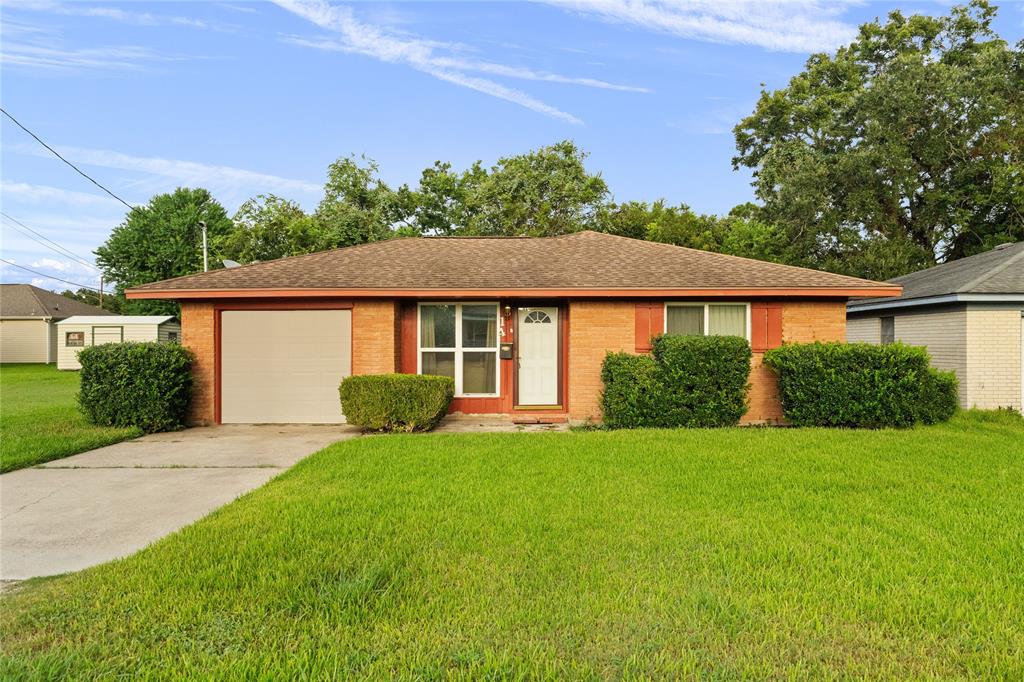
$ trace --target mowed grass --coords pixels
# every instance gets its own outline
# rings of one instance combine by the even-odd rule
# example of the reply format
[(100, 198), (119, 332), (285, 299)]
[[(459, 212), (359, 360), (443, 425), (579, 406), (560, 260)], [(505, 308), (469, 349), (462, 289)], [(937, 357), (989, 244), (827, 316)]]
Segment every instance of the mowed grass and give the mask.
[(522, 434), (370, 436), (331, 446), (236, 502), (130, 558), (64, 577), (27, 584), (2, 598), (2, 679), (174, 678), (335, 679), (746, 677), (1023, 678), (1024, 670), (1024, 422), (1009, 415), (967, 413), (942, 426), (896, 431), (750, 429)]
[(0, 364), (0, 472), (6, 472), (42, 463), (141, 435), (141, 431), (134, 429), (99, 427), (89, 424), (77, 408), (76, 396), (79, 386), (79, 374), (75, 372), (61, 372), (53, 365), (34, 365)]

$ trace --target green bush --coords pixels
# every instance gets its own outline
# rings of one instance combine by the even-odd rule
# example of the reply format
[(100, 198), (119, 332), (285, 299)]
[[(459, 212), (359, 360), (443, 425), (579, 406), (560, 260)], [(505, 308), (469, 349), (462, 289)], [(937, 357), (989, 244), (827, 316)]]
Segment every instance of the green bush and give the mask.
[(654, 425), (659, 423), (658, 403), (655, 397), (659, 391), (656, 373), (656, 363), (650, 356), (625, 353), (608, 353), (602, 365), (601, 378), (604, 385), (602, 396), (603, 426), (610, 428), (634, 428)]
[(342, 410), (348, 423), (370, 430), (379, 431), (426, 431), (432, 429), (446, 414), (454, 394), (454, 381), (449, 377), (403, 374), (387, 374), (383, 375), (362, 375), (345, 378), (339, 388)]
[(930, 359), (925, 349), (897, 343), (883, 345), (820, 343), (787, 345), (765, 352), (764, 363), (778, 374), (781, 400), (786, 419), (797, 426), (880, 427), (908, 427), (919, 421), (930, 423), (947, 419), (956, 408), (956, 378), (949, 373), (939, 373), (929, 366)]
[(921, 396), (919, 401), (917, 414), (918, 420), (925, 424), (934, 424), (949, 420), (958, 409), (958, 381), (954, 372), (929, 368), (922, 384)]
[(192, 388), (191, 366), (192, 356), (189, 350), (177, 344), (150, 342), (144, 343), (126, 342), (84, 347), (77, 356), (81, 365), (78, 402), (82, 411), (91, 422), (98, 425), (124, 427), (135, 426), (146, 432), (166, 431), (181, 428), (184, 424)]
[(662, 427), (716, 427), (736, 424), (747, 409), (746, 400), (750, 369), (751, 349), (746, 340), (738, 337), (661, 335), (654, 340), (653, 357), (637, 356), (625, 353), (608, 353), (602, 367), (602, 405), (604, 424), (610, 428)]
[(747, 396), (752, 354), (750, 345), (744, 338), (733, 336), (695, 336), (663, 335), (654, 340), (652, 355), (658, 367), (659, 381), (663, 392), (659, 400), (665, 426), (711, 427), (736, 425), (747, 409)]

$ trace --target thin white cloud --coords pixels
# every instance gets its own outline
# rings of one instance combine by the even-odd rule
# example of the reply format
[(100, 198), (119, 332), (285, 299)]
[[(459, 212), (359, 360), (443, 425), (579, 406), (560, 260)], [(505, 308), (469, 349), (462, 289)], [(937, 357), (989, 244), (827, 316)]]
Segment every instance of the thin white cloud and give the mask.
[(771, 1), (763, 0), (537, 0), (612, 22), (627, 24), (684, 38), (723, 43), (755, 45), (771, 50), (803, 53), (830, 50), (853, 40), (857, 28), (838, 19), (849, 3), (808, 0)]
[(89, 6), (76, 2), (55, 2), (48, 0), (7, 0), (5, 5), (10, 8), (68, 16), (99, 18), (139, 26), (179, 26), (199, 29), (232, 30), (234, 27), (213, 23), (193, 17), (176, 15), (158, 14), (128, 10), (122, 7), (100, 6)]
[(0, 53), (0, 62), (8, 65), (52, 70), (97, 69), (111, 70), (142, 71), (147, 69), (147, 63), (154, 62), (180, 61), (183, 57), (160, 55), (147, 48), (135, 46), (118, 46), (87, 48), (62, 48), (57, 46), (8, 41), (4, 42), (3, 49)]
[(57, 203), (73, 206), (101, 206), (105, 207), (123, 209), (123, 204), (108, 196), (68, 190), (56, 187), (4, 180), (0, 180), (0, 196), (5, 202), (14, 199), (28, 203), (50, 205)]
[[(59, 152), (73, 162), (86, 165), (135, 172), (150, 176), (167, 191), (166, 179), (184, 185), (205, 187), (213, 191), (223, 190), (253, 194), (261, 192), (315, 194), (322, 191), (322, 185), (306, 181), (288, 178), (227, 166), (206, 164), (198, 162), (157, 157), (146, 157), (134, 156), (114, 151), (64, 146), (56, 146)], [(46, 156), (49, 152), (32, 146), (19, 146), (16, 150), (33, 155)]]
[(490, 79), (473, 76), (470, 72), (484, 73), (493, 76), (581, 85), (607, 89), (644, 92), (644, 88), (614, 84), (594, 79), (572, 77), (441, 54), (440, 50), (455, 51), (457, 46), (390, 32), (358, 20), (351, 8), (335, 6), (323, 0), (273, 0), (281, 7), (338, 36), (341, 40), (317, 41), (289, 38), (293, 42), (300, 42), (306, 46), (342, 51), (371, 57), (388, 63), (403, 64), (439, 79), (511, 102), (537, 112), (575, 124), (583, 123), (576, 116), (545, 103), (522, 91), (505, 86)]
[[(651, 92), (649, 88), (617, 84), (591, 78), (565, 76), (560, 74), (538, 71), (522, 67), (510, 66), (492, 62), (438, 56), (431, 59), (431, 64), (435, 69), (476, 72), (503, 77), (525, 80), (576, 85), (616, 91), (647, 93)], [(357, 51), (338, 41), (319, 39), (309, 39), (298, 36), (284, 36), (286, 41), (293, 44), (324, 50), (353, 53)]]

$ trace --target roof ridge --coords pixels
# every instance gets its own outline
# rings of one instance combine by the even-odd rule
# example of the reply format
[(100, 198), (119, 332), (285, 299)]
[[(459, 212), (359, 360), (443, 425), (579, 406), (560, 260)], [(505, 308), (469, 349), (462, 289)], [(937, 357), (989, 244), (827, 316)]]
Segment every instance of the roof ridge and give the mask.
[(37, 288), (33, 285), (29, 284), (25, 284), (33, 298), (34, 298), (39, 305), (43, 312), (44, 316), (53, 317), (49, 308), (41, 299), (36, 292)]
[[(1012, 264), (1020, 260), (1024, 259), (1024, 247), (1020, 252), (1008, 258), (1002, 263), (994, 267), (970, 281), (962, 287), (958, 289), (956, 293), (967, 293), (980, 284), (1000, 273)], [(984, 253), (994, 253), (996, 248)]]
[(127, 289), (144, 287), (158, 282), (162, 284), (176, 281), (181, 279), (200, 276), (225, 271), (235, 271), (287, 260), (295, 260), (320, 256), (344, 250), (352, 250), (376, 244), (411, 239), (424, 239), (424, 237), (414, 236), (398, 236), (385, 239), (344, 246), (303, 254), (297, 254), (245, 264), (232, 268), (223, 267), (208, 271), (191, 273), (137, 285)]
[(755, 263), (762, 265), (768, 265), (789, 270), (821, 273), (857, 281), (875, 286), (879, 284), (892, 284), (887, 282), (878, 282), (864, 278), (807, 267), (788, 264), (708, 250), (643, 239), (639, 239), (611, 233), (591, 230), (585, 230), (571, 234), (578, 235), (588, 232), (599, 235), (651, 245), (660, 246), (733, 260), (738, 260)]

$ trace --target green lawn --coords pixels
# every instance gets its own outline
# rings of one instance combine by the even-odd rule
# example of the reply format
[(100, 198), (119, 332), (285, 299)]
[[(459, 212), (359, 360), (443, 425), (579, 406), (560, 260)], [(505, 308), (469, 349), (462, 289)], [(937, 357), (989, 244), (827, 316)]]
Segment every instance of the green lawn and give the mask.
[(255, 492), (128, 559), (77, 574), (24, 585), (1, 602), (2, 679), (181, 677), (282, 679), (707, 677), (712, 678), (941, 677), (1023, 678), (1024, 659), (1024, 422), (1004, 414), (967, 413), (946, 425), (903, 431), (747, 429), (529, 434), (414, 435), (366, 437), (328, 447)]
[(27, 365), (7, 364), (0, 367), (0, 472), (6, 472), (38, 464), (140, 435), (140, 431), (136, 429), (97, 427), (88, 423), (79, 411), (75, 398), (79, 385), (79, 374), (75, 372), (61, 372), (52, 365)]

